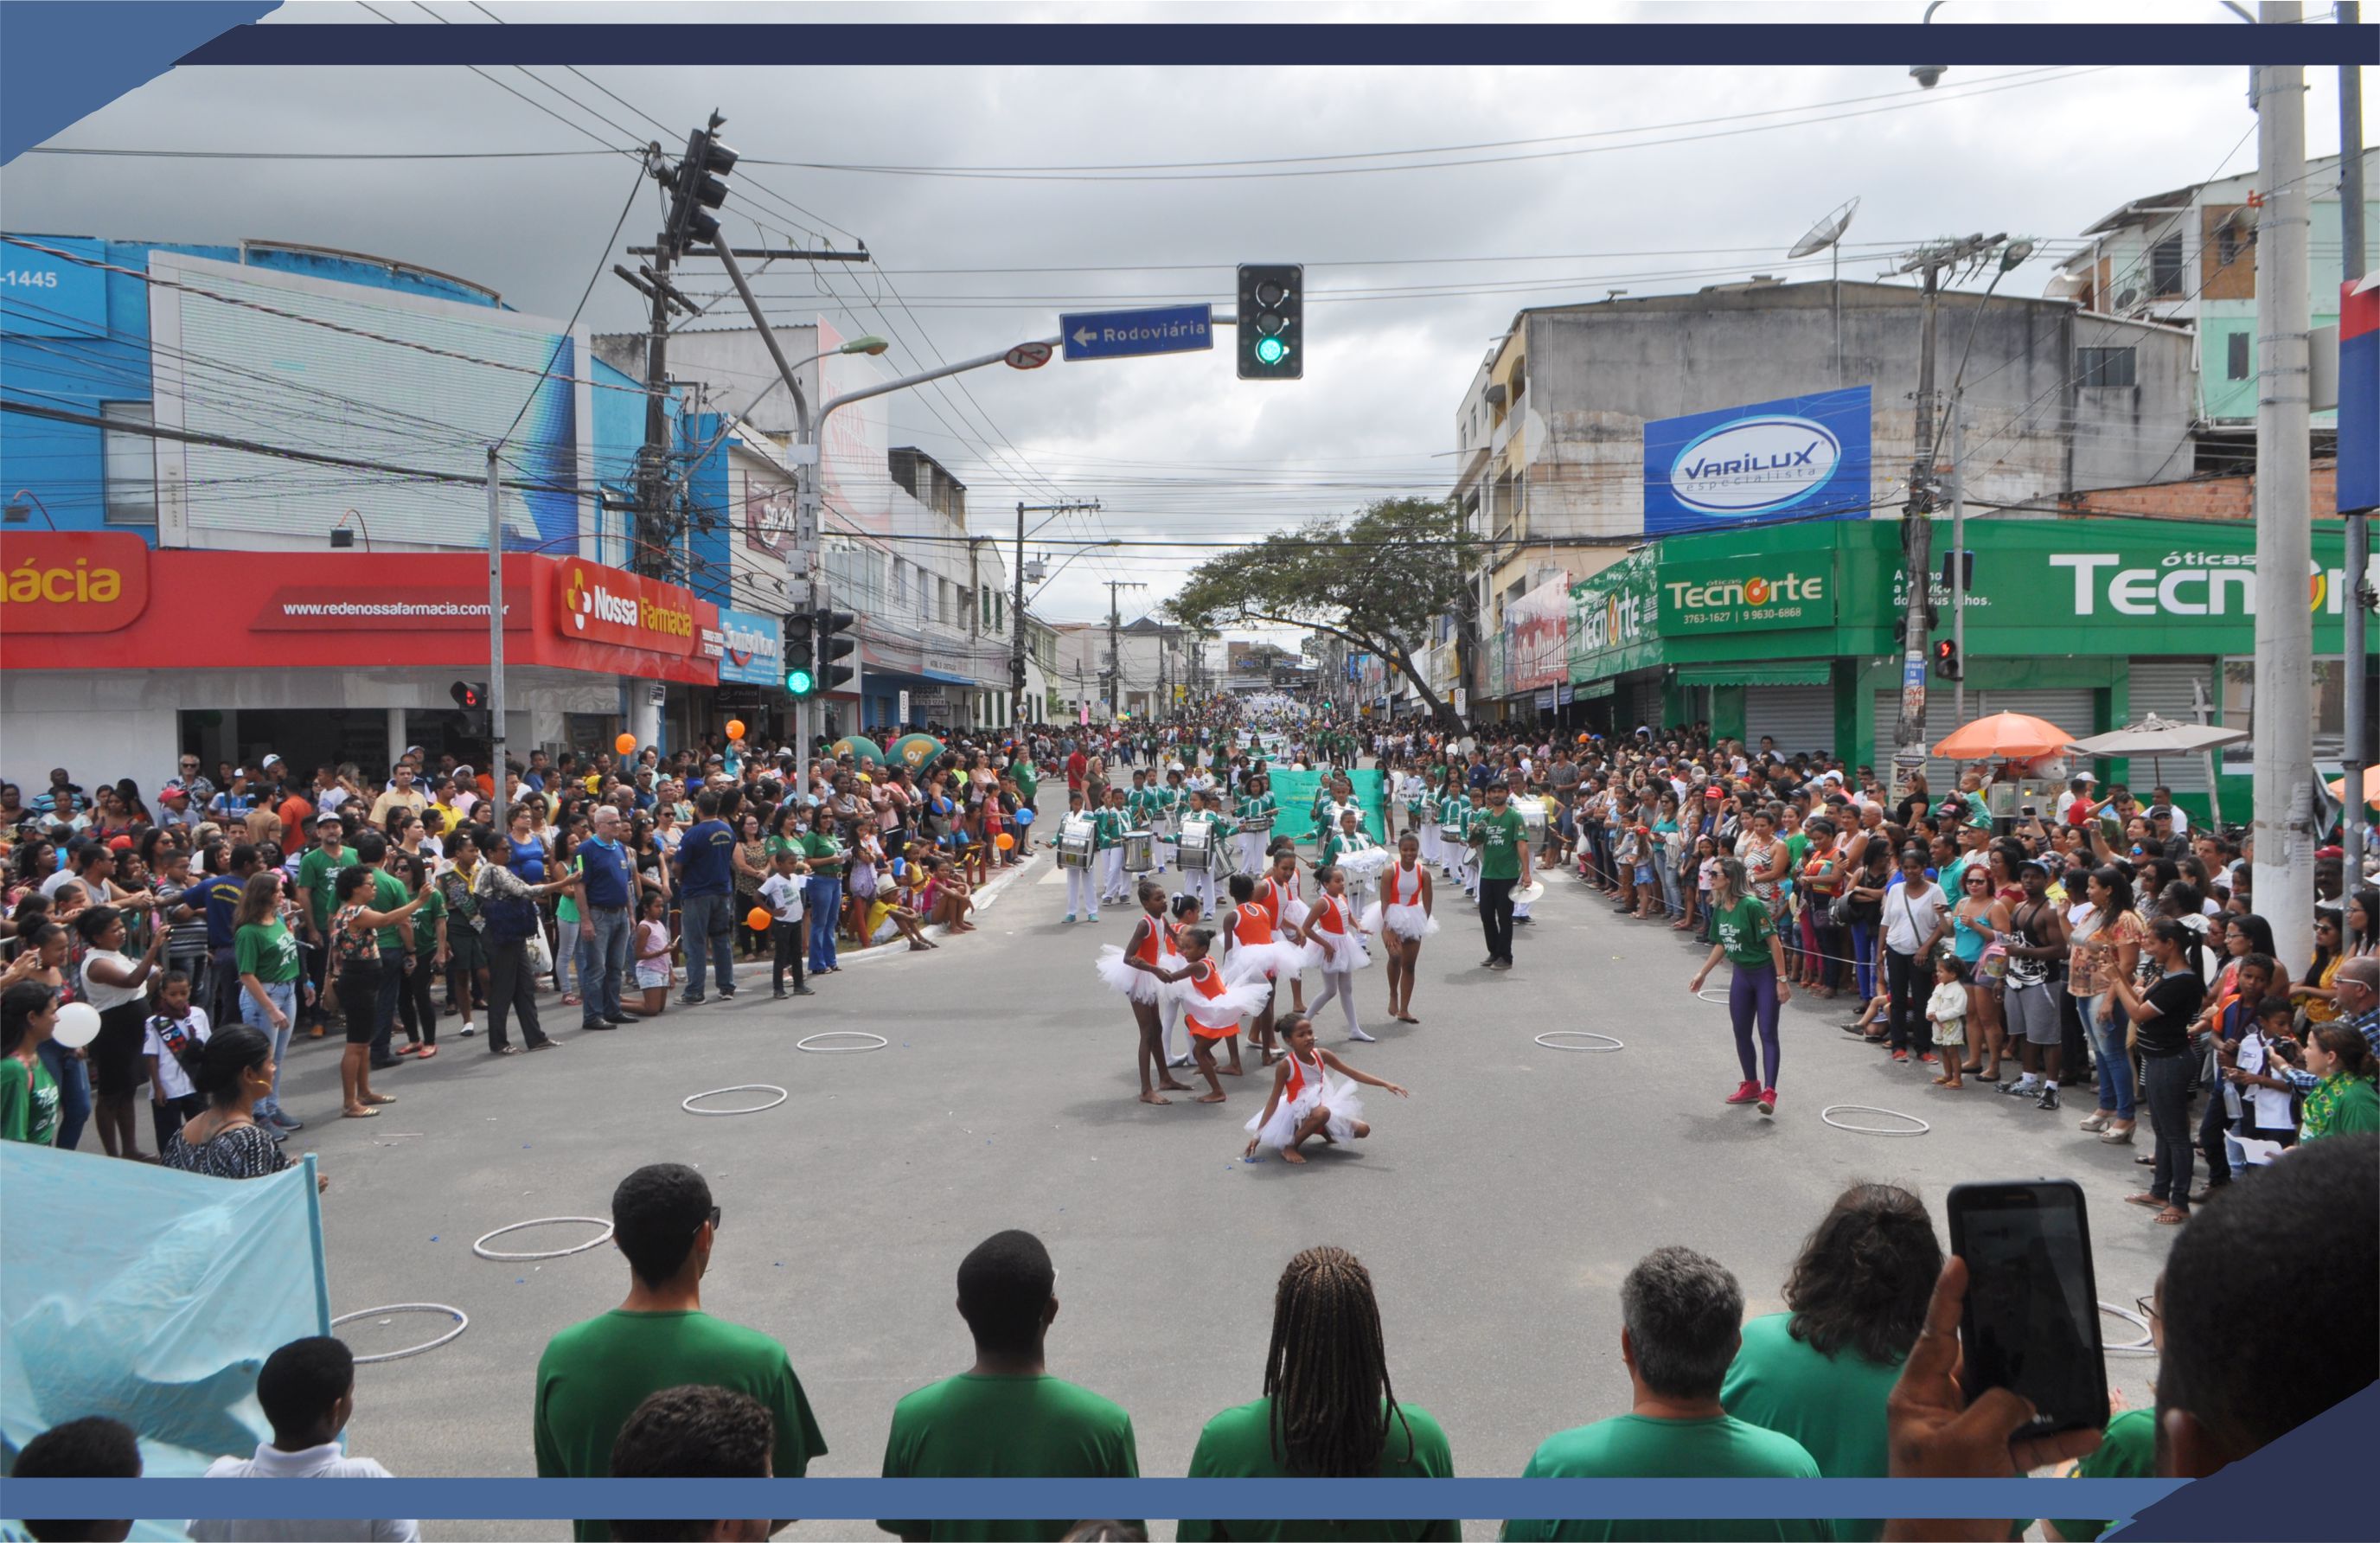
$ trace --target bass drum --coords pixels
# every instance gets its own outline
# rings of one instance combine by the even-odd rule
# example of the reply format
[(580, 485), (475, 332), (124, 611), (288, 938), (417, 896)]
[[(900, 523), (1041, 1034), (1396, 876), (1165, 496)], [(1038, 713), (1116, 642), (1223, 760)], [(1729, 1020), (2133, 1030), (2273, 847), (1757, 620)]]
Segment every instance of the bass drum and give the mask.
[(1143, 830), (1125, 832), (1123, 843), (1123, 867), (1128, 872), (1147, 872), (1155, 867), (1155, 837), (1153, 832)]

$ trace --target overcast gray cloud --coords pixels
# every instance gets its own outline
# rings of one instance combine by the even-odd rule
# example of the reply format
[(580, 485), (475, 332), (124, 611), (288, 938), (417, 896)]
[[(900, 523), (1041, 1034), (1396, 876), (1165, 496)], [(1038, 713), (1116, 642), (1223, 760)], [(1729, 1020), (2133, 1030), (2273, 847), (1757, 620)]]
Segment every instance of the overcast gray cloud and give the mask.
[[(1679, 290), (1789, 268), (1782, 252), (1817, 215), (1858, 194), (1846, 276), (1874, 277), (1883, 252), (1941, 234), (1985, 229), (2067, 238), (2123, 200), (2253, 164), (2244, 68), (2107, 68), (2002, 88), (2022, 67), (1959, 67), (1925, 94), (1899, 68), (534, 68), (575, 103), (511, 68), (181, 69), (89, 116), (53, 142), (123, 148), (417, 152), (521, 148), (582, 150), (658, 137), (673, 146), (713, 106), (747, 159), (728, 222), (739, 239), (865, 240), (882, 268), (771, 269), (755, 282), (783, 321), (826, 312), (846, 332), (885, 333), (900, 371), (1051, 334), (1058, 310), (1180, 298), (1230, 302), (1231, 266), (1245, 260), (1307, 262), (1309, 362), (1300, 383), (1238, 383), (1228, 353), (975, 374), (955, 387), (894, 398), (894, 442), (921, 444), (965, 480), (979, 529), (1001, 532), (1016, 498), (1097, 497), (1105, 509), (1050, 533), (1204, 541), (1241, 538), (1389, 493), (1444, 491), (1456, 402), (1488, 343), (1524, 305)], [(522, 310), (566, 316), (591, 273), (620, 258), (601, 245), (637, 174), (625, 158), (322, 163), (115, 160), (27, 155), (6, 171), (5, 218), (10, 228), (177, 240), (292, 239), (395, 257), (488, 283)], [(1451, 157), (1539, 155), (1444, 169), (1201, 179), (1029, 180), (769, 167), (762, 159), (945, 169), (1322, 156), (1592, 133), (1604, 138)], [(491, 0), (506, 19), (614, 18), (639, 8), (682, 19), (1353, 18), (1366, 7), (545, 6)], [(1403, 7), (1400, 19), (1916, 19), (1920, 5)], [(1137, 550), (1086, 557), (1050, 588), (1038, 608), (1060, 618), (1104, 614), (1107, 577), (1146, 581), (1126, 613), (1164, 597), (1194, 554)], [(1937, 23), (2046, 19), (2226, 20), (2216, 4), (2002, 6), (1961, 1)], [(2327, 71), (2310, 71), (2309, 152), (2337, 148), (2336, 95)], [(599, 330), (639, 326), (638, 297), (606, 275), (588, 309)], [(386, 24), (352, 5), (290, 6), (284, 18)], [(660, 196), (649, 182), (625, 239), (650, 238)], [(419, 6), (373, 0), (400, 25), (441, 25)], [(492, 24), (467, 4), (431, 1), (457, 24)], [(2050, 266), (2039, 260), (2010, 285), (2035, 290)], [(686, 286), (720, 288), (698, 260)]]

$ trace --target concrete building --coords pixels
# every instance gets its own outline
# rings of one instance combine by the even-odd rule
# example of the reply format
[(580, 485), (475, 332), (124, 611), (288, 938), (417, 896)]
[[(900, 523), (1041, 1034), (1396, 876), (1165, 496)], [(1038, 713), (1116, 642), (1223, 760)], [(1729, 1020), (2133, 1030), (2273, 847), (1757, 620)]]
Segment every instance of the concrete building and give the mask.
[[(1800, 283), (1758, 279), (1682, 294), (1523, 310), (1482, 361), (1457, 406), (1455, 498), (1492, 545), (1479, 605), (1483, 657), (1459, 664), (1433, 650), (1433, 673), (1469, 687), (1473, 711), (1557, 711), (1566, 674), (1563, 630), (1569, 587), (1601, 571), (1645, 537), (1644, 447), (1646, 421), (1862, 385), (1873, 388), (1869, 500), (1872, 517), (1899, 517), (1913, 457), (1923, 307), (1910, 285)], [(2035, 505), (2077, 489), (2145, 482), (2189, 462), (2194, 342), (2184, 329), (2152, 319), (2100, 316), (2070, 300), (1950, 292), (1941, 297), (1937, 325), (1937, 387), (1945, 400), (1961, 380), (1970, 509)]]
[[(2150, 194), (2125, 203), (2083, 231), (2088, 246), (2063, 261), (2047, 292), (2093, 310), (2189, 328), (2196, 337), (2193, 409), (2202, 462), (2231, 463), (2252, 455), (2257, 388), (2255, 233), (2259, 173), (2252, 170), (2225, 178)], [(2304, 168), (2312, 224), (2309, 255), (2313, 327), (2337, 324), (2341, 266), (2339, 156), (2311, 158)], [(2365, 226), (2380, 224), (2380, 158), (2367, 156), (2364, 167)], [(2312, 416), (2317, 444), (2327, 443), (2336, 430), (2335, 411)], [(2214, 468), (2183, 464), (2170, 469), (2179, 476)]]
[(1193, 699), (1195, 633), (1147, 614), (1112, 629), (1105, 622), (1056, 624), (1057, 671), (1065, 716), (1078, 718), (1087, 711), (1092, 722), (1106, 722), (1122, 713), (1135, 719), (1164, 716)]

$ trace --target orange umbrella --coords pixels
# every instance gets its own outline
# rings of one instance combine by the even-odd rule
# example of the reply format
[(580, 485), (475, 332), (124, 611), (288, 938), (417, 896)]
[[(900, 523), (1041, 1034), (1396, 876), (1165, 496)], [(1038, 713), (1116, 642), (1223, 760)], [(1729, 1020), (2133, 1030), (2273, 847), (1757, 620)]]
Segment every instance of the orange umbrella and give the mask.
[[(2366, 767), (2363, 781), (2363, 800), (2366, 804), (2380, 803), (2380, 765)], [(2329, 783), (2326, 786), (2333, 796), (2344, 800), (2347, 779), (2343, 776)]]
[(2073, 738), (2061, 729), (2037, 717), (2004, 711), (1978, 719), (1959, 728), (1933, 747), (1934, 756), (1958, 761), (1974, 761), (1998, 759), (2022, 759), (2055, 754), (2071, 746)]

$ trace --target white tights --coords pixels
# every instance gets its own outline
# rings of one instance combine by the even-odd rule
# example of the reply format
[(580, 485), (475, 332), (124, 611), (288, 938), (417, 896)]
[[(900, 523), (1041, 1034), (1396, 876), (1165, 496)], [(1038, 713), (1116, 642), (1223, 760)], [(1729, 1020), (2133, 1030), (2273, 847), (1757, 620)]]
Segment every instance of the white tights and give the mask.
[(1341, 1001), (1350, 1038), (1360, 1032), (1352, 984), (1352, 971), (1326, 971), (1322, 972), (1326, 990), (1307, 1008), (1308, 1014), (1318, 1019), (1324, 1007), (1335, 996)]

